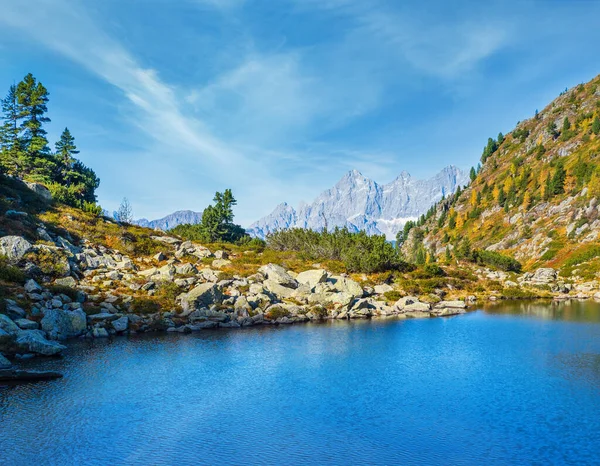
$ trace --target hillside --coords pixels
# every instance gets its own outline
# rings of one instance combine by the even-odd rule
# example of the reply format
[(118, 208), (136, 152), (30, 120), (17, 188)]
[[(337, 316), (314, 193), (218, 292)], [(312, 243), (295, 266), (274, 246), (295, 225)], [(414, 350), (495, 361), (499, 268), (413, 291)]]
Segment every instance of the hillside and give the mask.
[(489, 140), (484, 150), (481, 169), (472, 171), (473, 182), (464, 191), (439, 203), (422, 226), (412, 232), (404, 247), (406, 253), (411, 256), (419, 247), (413, 239), (423, 234), (423, 247), (439, 256), (462, 259), (476, 249), (500, 252), (517, 259), (528, 269), (547, 267), (562, 269), (561, 276), (570, 277), (595, 278), (599, 269), (600, 259), (598, 198), (600, 194), (600, 76), (590, 82), (565, 91), (555, 100), (528, 120), (518, 123), (515, 129), (505, 136)]
[(456, 167), (448, 166), (428, 180), (416, 180), (408, 172), (403, 172), (390, 183), (380, 184), (366, 177), (356, 170), (347, 172), (335, 186), (323, 192), (310, 204), (302, 204), (296, 209), (286, 203), (279, 204), (272, 213), (251, 225), (247, 231), (254, 237), (265, 238), (268, 234), (279, 230), (293, 228), (306, 228), (315, 230), (330, 229), (334, 227), (345, 227), (354, 232), (365, 231), (369, 234), (384, 235), (389, 239), (394, 239), (397, 233), (407, 221), (416, 219), (442, 198), (455, 192), (458, 187), (467, 183), (468, 175)]

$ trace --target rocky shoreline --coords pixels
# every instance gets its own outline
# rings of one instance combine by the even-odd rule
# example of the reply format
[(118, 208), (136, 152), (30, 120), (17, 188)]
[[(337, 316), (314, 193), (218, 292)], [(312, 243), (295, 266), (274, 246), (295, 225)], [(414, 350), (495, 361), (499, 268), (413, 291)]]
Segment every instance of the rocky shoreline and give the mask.
[[(152, 236), (153, 240), (162, 243), (166, 249), (151, 258), (131, 258), (118, 251), (84, 241), (82, 246), (76, 246), (66, 237), (51, 238), (54, 246), (43, 244), (34, 245), (19, 236), (0, 237), (0, 252), (32, 276), (36, 275), (35, 264), (28, 260), (32, 252), (41, 251), (52, 255), (65, 271), (64, 277), (45, 283), (30, 277), (14, 299), (5, 299), (4, 313), (0, 313), (0, 369), (11, 369), (11, 363), (6, 357), (15, 360), (58, 355), (66, 348), (63, 343), (71, 338), (107, 338), (113, 335), (134, 334), (149, 332), (189, 333), (214, 328), (240, 328), (261, 325), (284, 325), (330, 319), (366, 319), (379, 317), (412, 318), (428, 318), (462, 314), (478, 299), (473, 295), (460, 299), (449, 299), (445, 290), (439, 290), (427, 300), (414, 296), (403, 296), (391, 303), (388, 298), (395, 288), (386, 283), (366, 287), (344, 274), (333, 274), (319, 267), (296, 273), (272, 263), (259, 267), (256, 273), (246, 277), (224, 273), (220, 269), (229, 265), (235, 259), (222, 250), (212, 252), (206, 247), (169, 236)], [(597, 283), (575, 286), (561, 282), (553, 269), (541, 269), (518, 277), (519, 283), (509, 281), (508, 275), (502, 272), (480, 269), (481, 278), (498, 280), (507, 288), (523, 285), (543, 285), (554, 291), (555, 299), (600, 297)], [(172, 300), (172, 309), (159, 309), (146, 302), (143, 297), (151, 297), (170, 284), (179, 292)]]

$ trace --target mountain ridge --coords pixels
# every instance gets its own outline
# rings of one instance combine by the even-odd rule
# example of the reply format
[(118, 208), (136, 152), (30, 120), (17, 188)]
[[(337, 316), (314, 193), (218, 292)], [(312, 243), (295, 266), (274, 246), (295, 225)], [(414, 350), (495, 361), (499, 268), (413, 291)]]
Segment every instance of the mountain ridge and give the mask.
[(351, 231), (365, 231), (369, 234), (384, 234), (391, 240), (407, 221), (414, 220), (425, 213), (434, 203), (446, 196), (455, 192), (458, 187), (468, 183), (468, 174), (451, 164), (429, 179), (423, 180), (414, 179), (407, 171), (402, 171), (392, 182), (380, 184), (368, 178), (355, 169), (349, 171), (332, 187), (320, 193), (311, 204), (301, 203), (296, 209), (286, 202), (278, 204), (271, 213), (250, 225), (247, 230), (251, 236), (262, 238), (274, 231), (296, 227), (320, 230), (326, 227), (346, 227)]

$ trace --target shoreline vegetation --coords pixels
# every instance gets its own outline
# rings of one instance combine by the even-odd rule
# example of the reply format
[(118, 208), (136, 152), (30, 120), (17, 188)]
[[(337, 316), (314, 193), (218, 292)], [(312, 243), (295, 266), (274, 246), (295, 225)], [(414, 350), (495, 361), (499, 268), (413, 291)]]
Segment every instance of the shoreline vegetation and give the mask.
[[(487, 231), (485, 224), (474, 226), (473, 221), (513, 207), (490, 185), (484, 195), (473, 190), (491, 164), (498, 164), (502, 144), (515, 137), (514, 133), (487, 145), (482, 160), (485, 168), (472, 171), (472, 184), (443, 199), (416, 222), (408, 222), (394, 246), (385, 237), (337, 228), (315, 231), (296, 228), (271, 234), (265, 240), (250, 237), (234, 220), (235, 197), (230, 189), (217, 193), (198, 225), (180, 225), (168, 233), (133, 225), (131, 207), (125, 199), (115, 218), (109, 218), (96, 201), (95, 191), (100, 182), (92, 170), (77, 161), (75, 139), (66, 128), (52, 152), (45, 133), (48, 91), (30, 74), (3, 99), (0, 163), (0, 370), (18, 374), (12, 363), (33, 357), (58, 355), (65, 349), (64, 342), (74, 338), (106, 338), (116, 335), (150, 332), (190, 333), (207, 329), (290, 324), (328, 319), (425, 318), (462, 314), (473, 304), (504, 299), (600, 299), (597, 267), (600, 251), (594, 242), (557, 262), (527, 259), (520, 261), (510, 248), (488, 247), (482, 238), (470, 238), (463, 226), (470, 221), (472, 231)], [(546, 207), (569, 198), (585, 198), (586, 209), (589, 203), (585, 183), (566, 190), (570, 168), (558, 163), (553, 171)], [(585, 219), (598, 225), (585, 228), (580, 219), (567, 219), (588, 233), (600, 227), (596, 203), (593, 212), (586, 213)], [(557, 231), (538, 255), (545, 256), (551, 248), (567, 247)], [(466, 195), (477, 215), (460, 208)], [(596, 165), (585, 169), (591, 184), (595, 177)], [(503, 201), (503, 207), (488, 206), (487, 192), (492, 192), (489, 202)], [(523, 229), (509, 216), (507, 228)], [(527, 239), (538, 237), (532, 231), (526, 232)], [(526, 203), (534, 210), (534, 199)], [(36, 374), (19, 374), (34, 379)]]

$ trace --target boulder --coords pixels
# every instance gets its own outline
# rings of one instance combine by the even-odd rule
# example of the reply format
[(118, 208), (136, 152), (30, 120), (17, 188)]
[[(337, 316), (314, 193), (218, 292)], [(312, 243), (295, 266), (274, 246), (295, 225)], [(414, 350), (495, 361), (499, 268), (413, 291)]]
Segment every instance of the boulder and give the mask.
[(20, 319), (15, 320), (15, 324), (17, 324), (21, 329), (26, 330), (32, 330), (37, 329), (39, 328), (39, 324), (37, 322), (22, 318)]
[(394, 305), (394, 308), (401, 310), (405, 308), (406, 306), (419, 302), (419, 298), (412, 296), (401, 297)]
[(42, 291), (42, 287), (34, 280), (32, 279), (28, 279), (30, 280), (27, 280), (24, 286), (25, 291), (29, 293), (35, 293), (41, 291)]
[(45, 186), (39, 183), (33, 182), (24, 182), (25, 184), (29, 189), (37, 194), (47, 201), (51, 201), (52, 199), (52, 195), (49, 189)]
[(106, 338), (110, 337), (108, 332), (105, 328), (101, 327), (94, 327), (92, 331), (92, 334), (93, 338)]
[(12, 367), (12, 363), (7, 359), (0, 353), (0, 370), (3, 370), (8, 369)]
[(265, 288), (279, 299), (288, 299), (294, 296), (295, 290), (291, 288), (284, 286), (277, 282), (273, 280), (267, 279), (263, 284)]
[(14, 300), (9, 299), (5, 299), (5, 314), (13, 320), (21, 318), (25, 318), (26, 314), (25, 310), (18, 306)]
[(326, 281), (328, 276), (326, 271), (321, 269), (316, 269), (312, 270), (309, 270), (299, 273), (296, 279), (300, 284), (308, 285), (312, 289), (318, 284)]
[(189, 292), (183, 295), (181, 303), (183, 311), (192, 310), (204, 306), (209, 306), (213, 304), (222, 304), (224, 297), (218, 285), (211, 283), (205, 283), (195, 287)]
[(228, 253), (222, 250), (219, 250), (215, 251), (214, 255), (216, 259), (228, 259), (229, 257)]
[(460, 300), (455, 300), (453, 301), (441, 301), (438, 303), (434, 304), (434, 309), (452, 308), (457, 309), (465, 309), (467, 306), (465, 302)]
[(113, 327), (116, 332), (123, 332), (127, 330), (128, 326), (129, 320), (127, 316), (123, 316), (113, 321), (112, 324)]
[(362, 287), (356, 282), (346, 277), (340, 276), (333, 276), (328, 280), (333, 286), (335, 290), (341, 292), (352, 294), (355, 298), (359, 298), (363, 297), (364, 291)]
[(259, 272), (266, 276), (268, 280), (270, 280), (282, 286), (294, 289), (298, 286), (298, 282), (291, 276), (288, 273), (284, 268), (273, 263), (260, 267)]
[(119, 317), (118, 315), (109, 313), (107, 312), (104, 312), (100, 313), (87, 316), (87, 319), (92, 322), (108, 321), (112, 321), (118, 319)]
[(41, 321), (42, 329), (47, 332), (48, 337), (53, 340), (64, 340), (82, 335), (87, 330), (87, 322), (86, 315), (83, 310), (79, 309), (74, 310), (50, 309), (45, 311), (44, 316)]
[(429, 303), (419, 302), (415, 302), (407, 305), (403, 308), (405, 312), (424, 312), (428, 313), (431, 309), (431, 305)]
[(379, 285), (376, 285), (374, 288), (374, 293), (377, 294), (382, 295), (386, 293), (394, 290), (393, 287), (387, 284), (383, 284)]
[(32, 244), (23, 238), (19, 236), (5, 236), (0, 239), (0, 254), (6, 256), (10, 262), (15, 263), (21, 260), (25, 254), (33, 248)]
[(552, 268), (540, 268), (536, 270), (531, 279), (532, 283), (542, 284), (546, 284), (551, 283), (557, 280), (558, 275), (556, 270)]
[(54, 341), (50, 341), (44, 338), (39, 330), (23, 330), (17, 335), (16, 343), (20, 351), (20, 352), (42, 354), (40, 355), (50, 356), (55, 355), (63, 351), (66, 347)]
[(219, 269), (226, 266), (231, 264), (232, 263), (230, 260), (224, 259), (216, 259), (212, 261), (212, 267)]
[(20, 331), (21, 330), (8, 316), (1, 314), (0, 315), (0, 329), (6, 332), (7, 334), (12, 335), (17, 335)]

